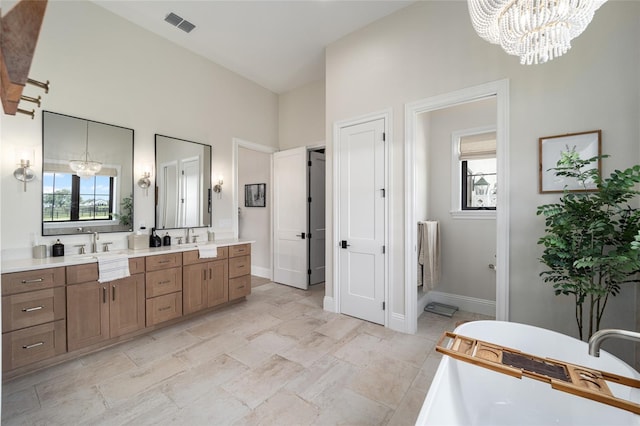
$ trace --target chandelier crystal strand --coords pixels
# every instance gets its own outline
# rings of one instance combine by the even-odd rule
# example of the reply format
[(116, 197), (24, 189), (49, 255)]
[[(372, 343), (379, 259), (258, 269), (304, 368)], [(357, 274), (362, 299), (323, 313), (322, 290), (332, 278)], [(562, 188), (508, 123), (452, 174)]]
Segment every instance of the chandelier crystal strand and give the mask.
[(468, 7), (472, 23), (479, 36), (493, 44), (498, 44), (509, 54), (519, 56), (521, 64), (541, 64), (563, 55), (571, 48), (571, 40), (581, 34), (591, 21), (595, 11), (608, 0), (468, 0)]
[(100, 171), (102, 167), (102, 163), (95, 161), (91, 160), (89, 155), (88, 148), (89, 132), (88, 123), (87, 121), (86, 142), (84, 156), (84, 160), (69, 160), (69, 167), (81, 178), (86, 178), (94, 176)]

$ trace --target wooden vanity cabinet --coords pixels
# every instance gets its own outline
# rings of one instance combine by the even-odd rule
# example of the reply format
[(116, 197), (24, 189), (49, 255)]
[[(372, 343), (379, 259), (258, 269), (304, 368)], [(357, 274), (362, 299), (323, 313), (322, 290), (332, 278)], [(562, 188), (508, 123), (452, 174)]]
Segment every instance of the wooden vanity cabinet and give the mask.
[(247, 296), (251, 293), (251, 244), (242, 244), (229, 247), (229, 300), (233, 300), (239, 298)]
[(182, 271), (182, 253), (171, 253), (167, 254), (148, 256), (146, 260), (146, 323), (147, 327), (152, 326), (173, 319), (177, 318), (183, 315), (183, 307), (182, 298), (183, 294)]
[(65, 268), (48, 268), (39, 270), (2, 274), (2, 327), (3, 371), (7, 371), (67, 352), (66, 344), (65, 319), (66, 315), (65, 284)]
[(228, 251), (228, 247), (219, 247), (217, 250), (217, 257), (200, 259), (198, 251), (191, 251), (183, 253), (183, 310), (184, 314), (188, 314), (219, 305), (229, 300), (228, 286), (228, 262), (227, 264)]
[(69, 351), (75, 350), (95, 344), (139, 330), (145, 327), (145, 297), (144, 258), (131, 258), (129, 262), (131, 276), (105, 283), (98, 283), (98, 267), (96, 263), (67, 267), (67, 277), (73, 277), (94, 278), (86, 282), (67, 282), (67, 338)]

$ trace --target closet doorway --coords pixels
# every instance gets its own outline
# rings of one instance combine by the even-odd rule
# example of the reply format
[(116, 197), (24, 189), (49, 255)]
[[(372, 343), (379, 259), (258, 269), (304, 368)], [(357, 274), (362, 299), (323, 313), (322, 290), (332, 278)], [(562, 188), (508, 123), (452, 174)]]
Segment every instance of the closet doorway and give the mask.
[(274, 232), (273, 243), (273, 281), (305, 290), (311, 285), (323, 283), (325, 275), (325, 160), (324, 147), (302, 147), (273, 153), (274, 174), (273, 203)]

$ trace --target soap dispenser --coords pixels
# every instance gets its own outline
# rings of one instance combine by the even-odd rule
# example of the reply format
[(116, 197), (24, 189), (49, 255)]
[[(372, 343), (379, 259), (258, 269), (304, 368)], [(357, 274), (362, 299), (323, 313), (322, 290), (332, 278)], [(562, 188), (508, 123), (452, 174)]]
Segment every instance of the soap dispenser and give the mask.
[(149, 247), (160, 247), (161, 245), (161, 239), (160, 237), (156, 235), (156, 231), (155, 228), (152, 228), (152, 232), (149, 239)]
[(55, 244), (52, 245), (52, 257), (59, 257), (64, 256), (64, 245), (59, 241), (61, 240), (57, 239)]
[(163, 246), (170, 246), (171, 244), (171, 238), (168, 232), (167, 232), (163, 238)]

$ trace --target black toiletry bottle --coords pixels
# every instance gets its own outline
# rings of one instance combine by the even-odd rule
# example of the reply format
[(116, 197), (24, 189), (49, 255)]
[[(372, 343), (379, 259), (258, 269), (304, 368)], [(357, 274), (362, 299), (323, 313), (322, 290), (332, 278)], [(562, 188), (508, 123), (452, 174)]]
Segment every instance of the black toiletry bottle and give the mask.
[(169, 234), (168, 235), (168, 231), (165, 236), (163, 238), (163, 245), (166, 246), (170, 246), (171, 244), (171, 238)]
[(59, 241), (61, 240), (57, 239), (55, 244), (52, 245), (52, 257), (57, 257), (64, 256), (64, 245)]
[(160, 247), (161, 245), (161, 241), (160, 237), (156, 235), (156, 231), (155, 228), (152, 228), (152, 232), (150, 236), (149, 246), (152, 247)]

